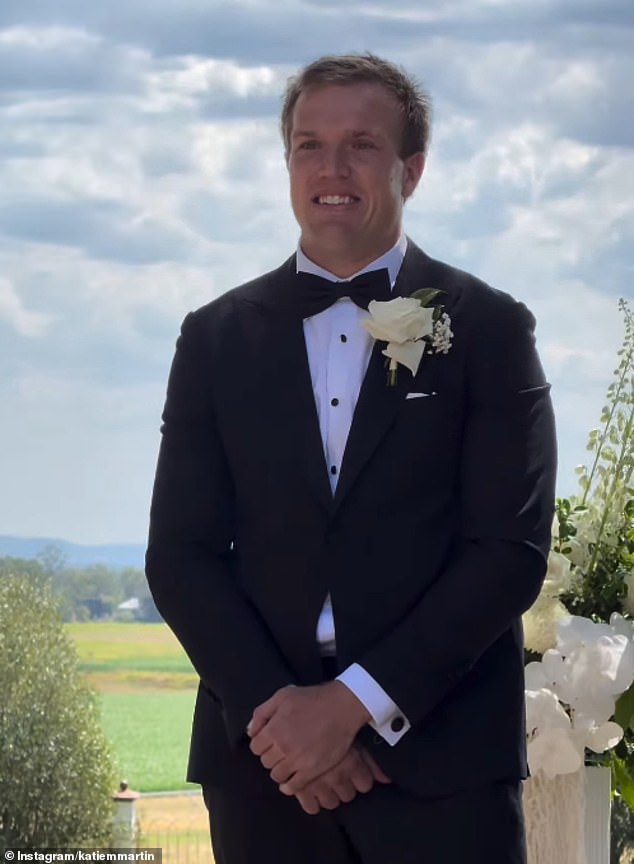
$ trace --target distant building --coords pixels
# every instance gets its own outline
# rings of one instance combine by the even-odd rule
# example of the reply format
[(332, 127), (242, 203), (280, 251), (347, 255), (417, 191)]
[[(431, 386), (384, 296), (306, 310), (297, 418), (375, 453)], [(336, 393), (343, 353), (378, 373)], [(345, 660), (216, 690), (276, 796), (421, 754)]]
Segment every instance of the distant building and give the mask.
[(134, 612), (138, 612), (141, 607), (140, 599), (136, 597), (132, 597), (117, 605), (118, 610)]

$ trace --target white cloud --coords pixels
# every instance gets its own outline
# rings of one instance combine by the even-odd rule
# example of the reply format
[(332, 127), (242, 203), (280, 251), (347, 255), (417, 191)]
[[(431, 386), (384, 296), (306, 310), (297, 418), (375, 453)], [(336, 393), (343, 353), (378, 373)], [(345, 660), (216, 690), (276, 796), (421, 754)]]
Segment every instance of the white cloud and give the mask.
[(265, 66), (246, 68), (230, 61), (194, 57), (177, 58), (172, 68), (148, 74), (147, 79), (147, 86), (150, 93), (156, 99), (160, 98), (168, 100), (163, 104), (170, 106), (169, 97), (173, 96), (176, 100), (174, 104), (179, 104), (179, 97), (185, 100), (189, 97), (219, 91), (227, 98), (243, 98), (254, 95), (278, 96), (280, 87), (280, 77), (273, 68)]
[(42, 337), (54, 320), (54, 316), (45, 313), (37, 312), (27, 309), (13, 284), (8, 279), (0, 277), (0, 321), (3, 320), (15, 329), (20, 335), (30, 338)]
[(523, 0), (435, 0), (429, 3), (337, 3), (255, 0), (228, 4), (198, 0), (112, 0), (108, 7), (72, 0), (3, 0), (0, 16), (0, 308), (3, 423), (0, 428), (2, 486), (11, 492), (0, 505), (0, 532), (56, 534), (77, 540), (143, 540), (166, 374), (183, 314), (223, 291), (280, 263), (293, 249), (298, 234), (290, 209), (277, 117), (286, 76), (319, 53), (371, 49), (402, 64), (430, 86), (435, 101), (436, 124), (425, 182), (407, 208), (406, 229), (429, 253), (470, 270), (524, 300), (536, 314), (538, 341), (557, 407), (562, 455), (561, 491), (571, 491), (573, 465), (583, 459), (587, 430), (596, 423), (623, 333), (616, 297), (634, 295), (631, 280), (634, 221), (634, 139), (628, 106), (634, 79), (626, 19), (630, 4)]
[(96, 36), (79, 29), (50, 26), (45, 28), (11, 27), (0, 31), (0, 52), (8, 47), (31, 48), (42, 50), (53, 49), (60, 49), (65, 53), (71, 52), (76, 48), (94, 47), (102, 41)]

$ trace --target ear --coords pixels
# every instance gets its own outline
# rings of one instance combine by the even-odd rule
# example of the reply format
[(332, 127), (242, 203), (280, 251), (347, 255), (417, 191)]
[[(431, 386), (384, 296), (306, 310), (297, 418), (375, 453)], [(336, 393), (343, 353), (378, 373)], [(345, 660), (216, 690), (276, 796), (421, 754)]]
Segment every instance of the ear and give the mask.
[(402, 185), (402, 194), (403, 200), (406, 200), (412, 195), (418, 184), (423, 173), (425, 165), (425, 154), (422, 152), (417, 152), (406, 158), (403, 163), (404, 167)]

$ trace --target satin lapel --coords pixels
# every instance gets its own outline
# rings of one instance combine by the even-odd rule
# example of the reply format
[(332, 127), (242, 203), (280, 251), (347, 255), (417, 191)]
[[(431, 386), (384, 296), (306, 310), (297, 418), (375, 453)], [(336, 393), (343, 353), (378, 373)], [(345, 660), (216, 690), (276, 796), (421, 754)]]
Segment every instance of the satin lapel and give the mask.
[(253, 361), (259, 383), (258, 396), (262, 400), (261, 415), (275, 427), (273, 437), (277, 449), (286, 456), (291, 455), (298, 471), (304, 473), (310, 491), (329, 511), (332, 507), (333, 498), (328, 477), (304, 336), (302, 320), (291, 312), (288, 293), (293, 288), (291, 271), (286, 267), (264, 301), (247, 302), (246, 333), (253, 352)]
[(409, 387), (409, 382), (400, 369), (395, 386), (388, 386), (387, 379), (386, 359), (381, 352), (385, 343), (374, 345), (368, 368), (360, 392), (347, 441), (334, 501), (335, 511), (339, 507), (361, 471), (377, 447), (392, 423)]
[[(409, 370), (399, 366), (396, 386), (388, 386), (387, 379), (386, 357), (381, 353), (386, 344), (382, 342), (374, 345), (367, 371), (361, 388), (346, 446), (334, 500), (334, 509), (338, 509), (366, 464), (391, 426), (413, 379)], [(419, 288), (432, 286), (428, 280), (431, 274), (428, 257), (409, 240), (407, 252), (393, 290), (393, 296), (408, 296)]]

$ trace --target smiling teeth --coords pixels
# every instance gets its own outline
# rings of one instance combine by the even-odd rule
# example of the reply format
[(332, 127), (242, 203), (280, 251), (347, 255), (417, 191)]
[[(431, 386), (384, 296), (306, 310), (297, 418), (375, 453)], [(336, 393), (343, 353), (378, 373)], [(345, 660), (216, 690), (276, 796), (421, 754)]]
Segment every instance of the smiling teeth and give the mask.
[(336, 205), (349, 204), (353, 203), (354, 199), (352, 197), (346, 196), (328, 195), (330, 196), (318, 196), (318, 203), (321, 204)]

